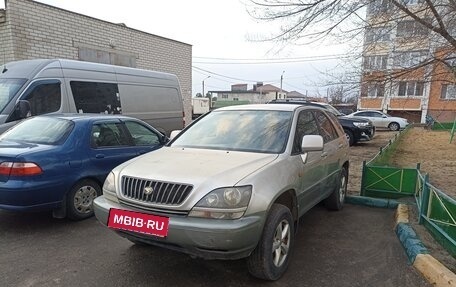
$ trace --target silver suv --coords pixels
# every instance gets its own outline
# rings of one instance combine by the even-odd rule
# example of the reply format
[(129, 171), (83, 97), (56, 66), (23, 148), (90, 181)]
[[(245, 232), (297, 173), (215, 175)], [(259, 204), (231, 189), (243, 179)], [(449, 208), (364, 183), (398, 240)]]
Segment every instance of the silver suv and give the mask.
[(136, 158), (116, 167), (107, 178), (103, 187), (103, 195), (95, 199), (94, 208), (97, 219), (122, 236), (135, 243), (145, 243), (176, 250), (207, 259), (235, 259), (247, 257), (249, 271), (253, 276), (268, 280), (277, 280), (287, 268), (294, 243), (294, 236), (299, 217), (322, 200), (329, 209), (338, 211), (342, 208), (346, 192), (349, 163), (348, 158), (348, 142), (340, 125), (335, 117), (321, 108), (288, 104), (278, 105), (249, 105), (228, 107), (215, 110), (197, 120), (171, 140), (167, 146)]

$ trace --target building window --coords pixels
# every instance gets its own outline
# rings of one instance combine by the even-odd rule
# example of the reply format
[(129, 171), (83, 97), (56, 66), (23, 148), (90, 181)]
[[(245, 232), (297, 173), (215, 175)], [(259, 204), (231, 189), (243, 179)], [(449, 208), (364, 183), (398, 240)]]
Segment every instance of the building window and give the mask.
[(366, 43), (377, 42), (382, 42), (389, 41), (390, 39), (390, 30), (386, 27), (374, 27), (372, 28), (367, 28), (365, 34), (365, 41)]
[(417, 81), (407, 81), (409, 82), (401, 81), (403, 82), (399, 82), (399, 89), (398, 96), (423, 96), (424, 84), (423, 82)]
[(394, 67), (397, 68), (408, 68), (416, 66), (426, 60), (428, 52), (426, 51), (409, 51), (405, 52), (399, 52), (394, 55)]
[(371, 2), (370, 2), (367, 8), (367, 12), (370, 13), (377, 13), (389, 11), (388, 10), (391, 4), (389, 0), (376, 0)]
[(447, 99), (456, 100), (456, 85), (452, 85), (444, 84), (442, 85), (441, 94), (441, 99)]
[(421, 24), (414, 20), (409, 20), (405, 21), (402, 21), (398, 23), (396, 36), (399, 37), (411, 37), (422, 36), (426, 36), (429, 34), (429, 30)]
[(371, 70), (379, 70), (386, 69), (387, 67), (387, 60), (388, 56), (386, 55), (376, 55), (374, 56), (365, 56), (364, 59), (364, 69)]
[(221, 98), (224, 99), (228, 99), (228, 94), (222, 94)]
[(402, 0), (401, 2), (406, 5), (413, 5), (420, 4), (425, 2), (425, 0)]
[(364, 86), (363, 93), (362, 91), (361, 97), (366, 97), (366, 96), (370, 98), (383, 97), (384, 95), (385, 86), (383, 83), (375, 82), (371, 82)]
[(239, 99), (237, 98), (233, 98), (233, 101), (239, 101)]

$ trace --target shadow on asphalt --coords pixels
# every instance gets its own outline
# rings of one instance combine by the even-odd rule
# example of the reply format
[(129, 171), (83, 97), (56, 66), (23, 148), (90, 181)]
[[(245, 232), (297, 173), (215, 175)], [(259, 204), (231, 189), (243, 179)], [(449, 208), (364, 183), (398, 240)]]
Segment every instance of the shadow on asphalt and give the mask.
[[(431, 286), (408, 264), (406, 255), (393, 231), (394, 211), (351, 205), (347, 205), (341, 212), (330, 212), (318, 205), (302, 217), (296, 237), (296, 242), (288, 272), (277, 282), (266, 282), (249, 277), (245, 260), (227, 261), (211, 261), (191, 258), (183, 254), (150, 246), (132, 245), (129, 241), (118, 236), (100, 224), (93, 218), (79, 222), (55, 219), (49, 213), (29, 214), (21, 214), (0, 212), (0, 231), (2, 242), (0, 246), (0, 276), (8, 286), (41, 286), (45, 285), (62, 286), (258, 286), (266, 284), (273, 286)], [(27, 272), (17, 273), (17, 265)]]

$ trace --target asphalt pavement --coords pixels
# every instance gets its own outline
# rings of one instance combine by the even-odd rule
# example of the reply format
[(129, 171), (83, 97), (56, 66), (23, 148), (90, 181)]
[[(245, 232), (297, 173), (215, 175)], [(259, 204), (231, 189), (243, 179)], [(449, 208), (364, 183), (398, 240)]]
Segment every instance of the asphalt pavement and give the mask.
[(394, 231), (394, 210), (375, 208), (347, 204), (341, 212), (330, 212), (318, 205), (302, 217), (296, 237), (296, 243), (288, 271), (281, 279), (275, 282), (266, 282), (250, 277), (244, 260), (228, 261), (208, 261), (200, 259), (193, 259), (186, 255), (154, 247), (134, 245), (101, 225), (93, 218), (81, 222), (53, 219), (50, 213), (22, 214), (0, 211), (0, 286), (183, 286), (389, 286), (430, 286), (425, 280), (407, 261), (407, 257)]

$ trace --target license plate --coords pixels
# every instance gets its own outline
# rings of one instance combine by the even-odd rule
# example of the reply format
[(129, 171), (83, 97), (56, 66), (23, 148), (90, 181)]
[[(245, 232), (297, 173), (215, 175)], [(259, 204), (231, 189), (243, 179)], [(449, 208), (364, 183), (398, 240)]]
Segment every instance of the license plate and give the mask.
[(109, 212), (108, 227), (118, 229), (135, 232), (162, 237), (166, 237), (168, 233), (169, 219), (168, 217), (159, 216), (124, 210), (116, 209), (111, 208)]

